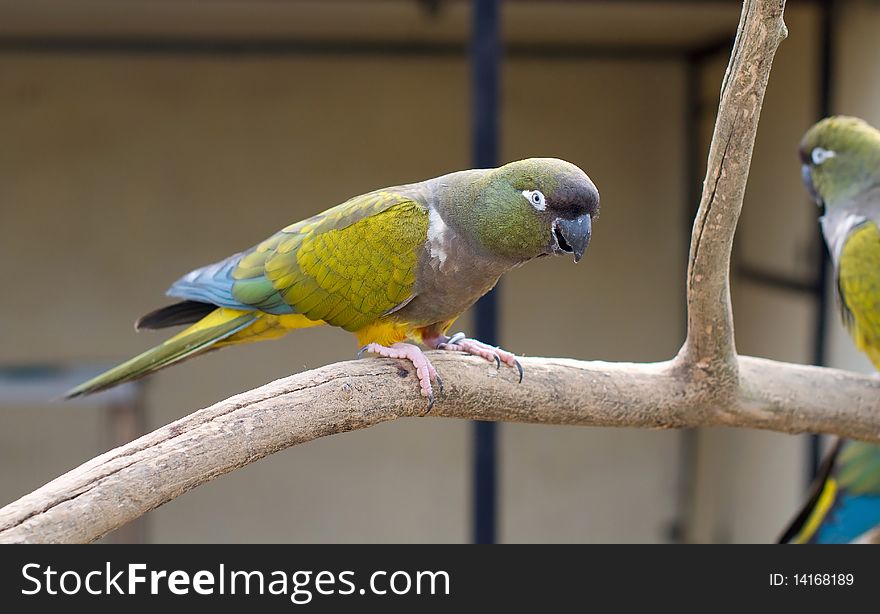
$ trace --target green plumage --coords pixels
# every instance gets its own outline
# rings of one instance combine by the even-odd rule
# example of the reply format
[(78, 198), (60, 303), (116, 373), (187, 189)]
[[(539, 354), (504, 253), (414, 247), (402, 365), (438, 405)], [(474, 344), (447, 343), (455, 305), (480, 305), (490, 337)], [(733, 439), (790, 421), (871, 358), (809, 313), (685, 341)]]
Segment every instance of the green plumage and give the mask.
[(498, 168), (460, 171), (422, 182), (386, 188), (357, 196), (308, 219), (289, 225), (251, 249), (186, 274), (171, 286), (167, 294), (183, 301), (147, 314), (139, 322), (146, 329), (192, 322), (190, 329), (72, 391), (69, 395), (85, 394), (136, 378), (212, 348), (278, 337), (291, 330), (325, 323), (357, 334), (360, 344), (392, 345), (407, 339), (436, 342), (457, 317), (494, 286), (504, 272), (540, 255), (569, 253), (579, 260), (590, 239), (592, 219), (598, 214), (598, 191), (582, 170), (563, 160), (545, 158), (516, 161)]
[(321, 321), (351, 331), (358, 330), (409, 298), (413, 291), (420, 247), (426, 242), (428, 215), (426, 206), (396, 192), (378, 192), (355, 198), (320, 215), (287, 227), (244, 256), (233, 272), (232, 297), (246, 305), (265, 309), (280, 301), (314, 321)]
[(244, 255), (232, 273), (232, 298), (247, 306), (268, 311), (283, 304), (314, 321), (319, 320), (354, 332), (407, 299), (413, 291), (419, 247), (425, 243), (428, 221), (427, 206), (394, 191), (380, 191), (356, 197), (321, 214), (287, 227)]
[(837, 478), (840, 486), (855, 495), (871, 495), (880, 498), (880, 446), (859, 442), (852, 442), (842, 450), (837, 463)]
[[(842, 319), (859, 349), (867, 354), (876, 368), (880, 369), (880, 133), (861, 119), (849, 117), (830, 117), (816, 124), (805, 134), (800, 147), (803, 179), (809, 192), (825, 212), (821, 219), (822, 231), (833, 263), (838, 302)], [(880, 447), (862, 442), (837, 443), (808, 503), (782, 537), (784, 541), (811, 542), (851, 541), (880, 522)]]

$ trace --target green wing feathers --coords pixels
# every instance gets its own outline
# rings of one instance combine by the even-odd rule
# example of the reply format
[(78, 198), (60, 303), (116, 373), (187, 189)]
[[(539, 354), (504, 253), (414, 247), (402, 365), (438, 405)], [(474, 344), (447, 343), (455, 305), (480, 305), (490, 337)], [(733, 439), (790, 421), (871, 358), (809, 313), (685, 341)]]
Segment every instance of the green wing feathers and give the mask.
[(321, 321), (354, 332), (413, 297), (420, 248), (427, 238), (428, 212), (424, 205), (394, 193), (381, 192), (357, 198), (327, 212), (286, 228), (244, 256), (232, 275), (235, 280), (232, 292), (236, 299), (254, 305), (259, 301), (279, 300), (310, 320)]
[(841, 487), (856, 495), (867, 495), (880, 496), (880, 446), (863, 442), (851, 442), (842, 450), (838, 463), (838, 480)]

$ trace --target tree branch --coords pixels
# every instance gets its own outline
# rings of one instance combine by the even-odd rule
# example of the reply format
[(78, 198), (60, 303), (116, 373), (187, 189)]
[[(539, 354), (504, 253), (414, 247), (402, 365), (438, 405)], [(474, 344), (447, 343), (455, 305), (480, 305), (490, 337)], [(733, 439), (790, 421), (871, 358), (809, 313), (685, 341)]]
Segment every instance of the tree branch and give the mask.
[[(434, 408), (431, 416), (571, 425), (670, 428), (722, 425), (768, 429), (786, 432), (826, 432), (880, 443), (880, 379), (824, 368), (796, 365), (736, 355), (728, 278), (732, 241), (741, 208), (761, 105), (775, 49), (785, 36), (782, 0), (745, 0), (732, 57), (725, 76), (703, 193), (692, 236), (687, 282), (688, 336), (679, 354), (671, 361), (649, 364), (588, 362), (546, 358), (523, 359), (527, 377), (518, 385), (511, 369), (496, 370), (480, 359), (435, 352), (431, 358), (447, 385)], [(325, 436), (371, 426), (391, 419), (420, 416), (427, 407), (409, 371), (392, 361), (374, 359), (336, 364), (295, 375), (226, 400), (196, 412), (124, 446), (101, 455), (0, 510), (0, 542), (89, 542), (199, 485), (287, 447)]]
[[(374, 359), (339, 363), (288, 377), (207, 407), (94, 459), (0, 510), (0, 542), (89, 542), (201, 484), (285, 448), (328, 435), (364, 428), (395, 418), (421, 416), (427, 407), (409, 371), (390, 361)], [(644, 364), (591, 362), (540, 358), (522, 359), (527, 377), (518, 385), (513, 369), (498, 369), (480, 359), (435, 352), (430, 357), (446, 381), (446, 393), (434, 406), (431, 416), (566, 425), (666, 428), (725, 425), (770, 429), (787, 432), (822, 431), (880, 441), (880, 412), (876, 411), (880, 380), (836, 370), (741, 357), (741, 393), (731, 404), (717, 405), (698, 388), (692, 387), (675, 362)]]
[(689, 259), (687, 291), (688, 319), (687, 339), (682, 351), (687, 362), (709, 373), (716, 381), (712, 386), (733, 388), (736, 376), (736, 358), (729, 284), (729, 272), (732, 243), (742, 205), (759, 117), (774, 55), (778, 46), (788, 33), (782, 18), (784, 0), (745, 0), (731, 58), (721, 87), (721, 99), (709, 153), (708, 165), (700, 204), (693, 228)]

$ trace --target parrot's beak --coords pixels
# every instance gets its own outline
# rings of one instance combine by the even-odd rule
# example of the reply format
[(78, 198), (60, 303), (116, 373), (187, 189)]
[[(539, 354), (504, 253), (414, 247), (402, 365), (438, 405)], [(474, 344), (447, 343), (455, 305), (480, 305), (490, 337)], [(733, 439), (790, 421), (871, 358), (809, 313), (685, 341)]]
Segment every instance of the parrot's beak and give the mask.
[(568, 220), (559, 218), (554, 221), (553, 228), (553, 234), (558, 250), (567, 253), (573, 253), (575, 263), (580, 261), (589, 243), (591, 236), (591, 218), (589, 214), (584, 214), (572, 220)]
[(818, 206), (823, 207), (823, 202), (821, 197), (818, 193), (812, 179), (812, 172), (809, 164), (802, 164), (801, 170), (802, 180), (808, 193)]

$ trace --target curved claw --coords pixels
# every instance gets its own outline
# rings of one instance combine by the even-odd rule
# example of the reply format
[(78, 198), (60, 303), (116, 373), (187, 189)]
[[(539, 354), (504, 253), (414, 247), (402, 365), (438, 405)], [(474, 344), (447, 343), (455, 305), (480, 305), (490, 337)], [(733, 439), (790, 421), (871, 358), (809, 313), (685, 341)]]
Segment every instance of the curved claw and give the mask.
[(423, 417), (428, 415), (433, 407), (435, 402), (435, 398), (433, 394), (434, 393), (432, 393), (428, 395), (428, 403), (426, 411), (422, 414)]
[(496, 370), (500, 370), (501, 360), (500, 356), (496, 353), (492, 355), (494, 359), (496, 364)]
[(361, 358), (368, 348), (368, 345), (364, 345), (366, 346), (361, 347), (356, 354), (356, 358)]
[(465, 332), (457, 332), (450, 337), (446, 342), (448, 344), (455, 344), (462, 340), (466, 338)]
[(437, 382), (439, 390), (440, 395), (444, 395), (445, 392), (443, 380), (439, 374), (435, 374), (435, 378)]
[(517, 383), (522, 383), (524, 370), (522, 366), (518, 360), (514, 359), (516, 369), (518, 370), (519, 376), (519, 382)]

